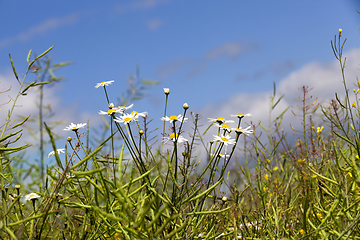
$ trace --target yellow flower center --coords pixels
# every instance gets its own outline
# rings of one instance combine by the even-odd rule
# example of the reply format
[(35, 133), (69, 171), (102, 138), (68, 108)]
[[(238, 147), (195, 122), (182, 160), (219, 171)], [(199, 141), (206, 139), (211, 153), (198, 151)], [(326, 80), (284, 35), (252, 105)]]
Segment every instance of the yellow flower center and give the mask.
[(131, 114), (136, 115), (139, 113), (136, 111), (132, 111)]
[(225, 142), (229, 141), (228, 140), (227, 138), (223, 137), (220, 139)]
[(116, 110), (112, 108), (113, 109), (109, 109), (107, 113), (109, 115), (113, 114)]
[(241, 114), (236, 115), (239, 117), (243, 117), (245, 115)]
[(173, 133), (169, 135), (169, 139), (173, 139), (179, 135), (177, 134)]
[(119, 106), (119, 108), (123, 109), (127, 108), (124, 106)]
[(220, 124), (224, 123), (225, 122), (224, 118), (219, 117), (219, 118), (216, 119), (216, 122)]
[(125, 118), (124, 119), (125, 122), (128, 122), (132, 119), (129, 117)]
[(28, 196), (32, 197), (35, 197), (35, 194), (31, 194)]
[(222, 128), (230, 128), (230, 125), (226, 124), (222, 125)]
[(71, 128), (74, 130), (77, 129), (77, 126), (75, 126)]
[(169, 119), (173, 121), (178, 120), (178, 117), (174, 115), (170, 116)]
[(101, 84), (104, 84), (105, 82), (106, 81), (102, 81)]

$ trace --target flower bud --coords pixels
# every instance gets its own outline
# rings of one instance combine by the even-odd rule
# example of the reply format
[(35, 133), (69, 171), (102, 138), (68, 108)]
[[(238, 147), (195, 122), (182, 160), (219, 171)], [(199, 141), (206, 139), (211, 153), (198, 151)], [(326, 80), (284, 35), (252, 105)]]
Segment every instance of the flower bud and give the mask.
[(70, 137), (68, 137), (67, 140), (69, 142), (73, 139)]
[(164, 92), (167, 96), (168, 94), (169, 96), (170, 92), (169, 88), (164, 88)]
[(186, 103), (185, 104), (184, 102), (183, 107), (186, 111), (189, 107), (190, 106)]

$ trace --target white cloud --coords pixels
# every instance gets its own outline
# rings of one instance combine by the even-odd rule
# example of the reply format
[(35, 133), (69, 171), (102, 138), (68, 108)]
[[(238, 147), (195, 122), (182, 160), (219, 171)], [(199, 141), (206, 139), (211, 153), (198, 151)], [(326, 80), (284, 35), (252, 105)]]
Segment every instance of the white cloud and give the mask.
[[(272, 114), (272, 119), (276, 118), (284, 110), (290, 106), (302, 105), (299, 98), (303, 93), (298, 89), (304, 85), (313, 88), (309, 93), (308, 97), (313, 96), (308, 102), (308, 104), (312, 103), (317, 97), (319, 103), (324, 104), (330, 100), (335, 98), (335, 92), (344, 97), (344, 90), (339, 62), (336, 60), (326, 63), (313, 62), (306, 65), (300, 69), (291, 73), (277, 84), (277, 99), (284, 94), (284, 97), (279, 104), (274, 110)], [(251, 121), (255, 124), (261, 122), (265, 127), (269, 127), (269, 101), (272, 91), (267, 92), (261, 92), (254, 94), (240, 93), (231, 97), (225, 102), (209, 105), (203, 109), (202, 114), (204, 117), (203, 121), (209, 117), (215, 118), (219, 117), (230, 118), (230, 114), (244, 113), (252, 113), (252, 117), (242, 121), (249, 123)], [(350, 90), (350, 94), (354, 94), (352, 90), (354, 87), (353, 82), (356, 82), (356, 77), (359, 73), (358, 66), (360, 62), (359, 49), (354, 49), (344, 54), (347, 58), (345, 71), (347, 86)], [(301, 124), (300, 120), (296, 119), (290, 110), (300, 114), (302, 110), (297, 110), (293, 108), (288, 111), (284, 116), (282, 125), (291, 136), (293, 132), (290, 128), (290, 124), (296, 129), (301, 129)], [(247, 126), (245, 123), (243, 127)]]
[[(71, 133), (62, 130), (72, 122), (75, 123), (86, 123), (90, 118), (90, 127), (99, 126), (102, 120), (97, 112), (91, 114), (87, 113), (81, 113), (76, 105), (66, 106), (61, 98), (57, 94), (60, 86), (55, 83), (50, 87), (45, 85), (43, 94), (44, 106), (50, 106), (53, 116), (49, 118), (44, 118), (44, 121), (49, 125), (51, 125), (51, 121), (57, 121), (61, 122), (51, 131), (56, 135), (62, 137), (57, 142), (58, 147), (61, 148), (65, 145), (66, 139)], [(39, 98), (39, 94), (38, 87), (34, 88), (30, 88), (26, 96), (19, 96), (14, 109), (13, 113), (11, 117), (11, 121), (15, 120), (15, 124), (20, 122), (24, 117), (30, 115), (31, 121), (27, 121), (24, 127), (32, 128), (38, 134), (34, 134), (37, 139), (24, 130), (20, 141), (16, 144), (17, 146), (22, 145), (25, 143), (33, 143), (37, 145), (39, 141), (38, 126), (38, 118), (39, 110), (38, 106)], [(0, 74), (0, 90), (4, 87), (5, 90), (11, 88), (9, 92), (0, 93), (0, 104), (6, 103), (11, 98), (11, 102), (1, 106), (0, 113), (0, 127), (5, 123), (7, 115), (12, 105), (20, 86), (12, 73), (7, 73), (5, 74)], [(38, 149), (34, 148), (29, 148), (25, 151), (31, 154), (37, 153)], [(44, 135), (44, 141), (49, 144), (49, 138), (47, 132)], [(48, 145), (50, 148), (44, 151), (51, 150), (51, 145)], [(9, 130), (9, 133), (14, 131)]]
[(57, 18), (51, 18), (44, 21), (37, 25), (31, 27), (15, 36), (5, 38), (0, 40), (0, 48), (6, 47), (7, 46), (15, 42), (25, 42), (32, 39), (37, 36), (37, 35), (42, 34), (55, 29), (64, 25), (68, 25), (73, 23), (77, 21), (79, 17), (78, 14), (70, 14), (68, 15), (63, 17)]

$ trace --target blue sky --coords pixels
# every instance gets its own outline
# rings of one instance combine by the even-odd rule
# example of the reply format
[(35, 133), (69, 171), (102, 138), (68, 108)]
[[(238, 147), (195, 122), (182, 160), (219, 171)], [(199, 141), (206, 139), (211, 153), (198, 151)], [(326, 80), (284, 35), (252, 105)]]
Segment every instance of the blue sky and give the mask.
[[(90, 119), (90, 123), (98, 124), (101, 118), (97, 113), (107, 108), (103, 91), (94, 87), (99, 82), (106, 80), (116, 81), (108, 89), (113, 103), (127, 87), (129, 75), (136, 73), (136, 64), (140, 65), (140, 77), (160, 81), (160, 84), (146, 91), (148, 95), (145, 99), (135, 102), (135, 110), (149, 112), (150, 117), (157, 119), (162, 116), (164, 100), (163, 87), (171, 88), (169, 115), (182, 113), (182, 104), (187, 101), (191, 110), (207, 117), (217, 117), (223, 114), (253, 112), (253, 121), (266, 120), (269, 95), (275, 81), (279, 87), (280, 93), (289, 96), (283, 107), (292, 103), (297, 93), (297, 88), (304, 84), (314, 85), (315, 92), (323, 99), (333, 97), (334, 85), (316, 83), (329, 80), (321, 76), (329, 76), (335, 81), (341, 81), (339, 69), (332, 70), (336, 66), (330, 44), (339, 28), (343, 28), (343, 37), (348, 38), (345, 49), (354, 58), (353, 68), (360, 62), (356, 52), (360, 42), (359, 30), (355, 27), (360, 25), (360, 5), (354, 0), (252, 1), (231, 0), (227, 1), (154, 0), (108, 1), (12, 1), (0, 0), (0, 83), (17, 87), (12, 74), (8, 53), (12, 55), (16, 67), (20, 73), (25, 71), (27, 53), (31, 49), (38, 54), (55, 44), (55, 48), (50, 53), (54, 62), (71, 61), (75, 63), (57, 71), (58, 75), (64, 76), (65, 80), (48, 89), (47, 103), (53, 105), (56, 114), (66, 122), (76, 123)], [(7, 101), (7, 97), (3, 93), (0, 97), (1, 102)], [(319, 72), (315, 79), (314, 72)], [(358, 73), (352, 69), (354, 76)]]

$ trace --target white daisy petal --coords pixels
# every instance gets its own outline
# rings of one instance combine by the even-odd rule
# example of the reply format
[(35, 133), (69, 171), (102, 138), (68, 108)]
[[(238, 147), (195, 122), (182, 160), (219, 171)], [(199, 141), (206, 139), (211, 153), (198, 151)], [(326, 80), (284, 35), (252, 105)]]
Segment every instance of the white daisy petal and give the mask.
[(69, 126), (62, 130), (71, 131), (76, 131), (80, 128), (84, 128), (82, 127), (86, 126), (86, 123), (81, 123), (77, 124), (71, 123)]
[(27, 194), (25, 197), (25, 201), (36, 200), (40, 198), (41, 196), (36, 193), (29, 193), (31, 194)]
[(214, 135), (214, 141), (219, 141), (223, 143), (224, 143), (224, 145), (234, 144), (235, 143), (235, 139), (230, 139), (230, 135), (219, 137), (221, 136)]
[(235, 121), (231, 120), (225, 120), (224, 118), (220, 117), (218, 118), (207, 118), (209, 119), (209, 123), (210, 122), (216, 123), (215, 122), (219, 124), (229, 123), (233, 123)]
[(114, 80), (110, 80), (112, 81), (103, 81), (99, 83), (97, 83), (97, 86), (96, 84), (95, 88), (104, 87), (102, 86), (107, 86), (114, 82)]
[(169, 117), (167, 116), (161, 118), (161, 120), (165, 121), (169, 121), (170, 123), (177, 122), (175, 121), (183, 122), (181, 121), (185, 122), (189, 119), (187, 118), (182, 117), (182, 115), (180, 114), (177, 116), (173, 115)]
[[(65, 149), (56, 149), (56, 150), (58, 154), (63, 153), (65, 153)], [(55, 155), (55, 151), (51, 151), (48, 155), (48, 157), (53, 156)]]

